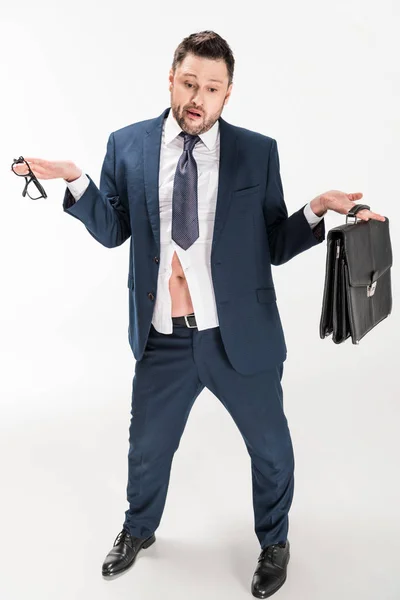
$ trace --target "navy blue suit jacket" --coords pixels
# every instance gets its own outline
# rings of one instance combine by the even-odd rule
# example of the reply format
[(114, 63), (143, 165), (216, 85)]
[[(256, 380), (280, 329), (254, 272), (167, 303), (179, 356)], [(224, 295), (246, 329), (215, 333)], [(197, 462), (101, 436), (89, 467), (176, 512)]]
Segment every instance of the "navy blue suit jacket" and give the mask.
[[(300, 253), (325, 240), (324, 219), (313, 230), (303, 214), (304, 205), (289, 217), (286, 208), (280, 174), (278, 150), (275, 139), (231, 124), (219, 117), (220, 147), (219, 182), (211, 256), (211, 267), (220, 331), (227, 355), (233, 367), (242, 374), (251, 374), (273, 367), (286, 359), (287, 352), (270, 265), (281, 265)], [(95, 239), (108, 248), (117, 247), (130, 237), (130, 248), (128, 278), (129, 308), (128, 338), (135, 360), (141, 361), (149, 334), (157, 289), (160, 249), (160, 230), (158, 192), (159, 160), (163, 120), (169, 112), (169, 106), (160, 116), (129, 125), (110, 134), (98, 188), (88, 174), (89, 186), (77, 203), (67, 187), (63, 203), (63, 210), (80, 220)]]

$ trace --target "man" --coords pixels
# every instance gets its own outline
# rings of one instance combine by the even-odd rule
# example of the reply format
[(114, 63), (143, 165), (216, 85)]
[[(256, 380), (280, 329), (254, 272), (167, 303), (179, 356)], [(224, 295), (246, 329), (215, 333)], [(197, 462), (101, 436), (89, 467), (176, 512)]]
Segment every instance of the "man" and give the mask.
[[(63, 210), (81, 221), (96, 240), (110, 249), (130, 240), (128, 283), (129, 293), (129, 342), (136, 359), (129, 438), (127, 499), (129, 503), (122, 528), (104, 562), (102, 572), (108, 578), (129, 568), (140, 550), (153, 544), (166, 499), (171, 465), (193, 403), (204, 387), (209, 388), (230, 412), (245, 441), (251, 459), (255, 529), (261, 548), (251, 587), (253, 596), (266, 599), (285, 583), (290, 551), (288, 535), (288, 514), (294, 491), (294, 454), (284, 409), (281, 382), (286, 350), (270, 266), (282, 264), (325, 240), (324, 216), (329, 209), (345, 215), (363, 194), (348, 194), (335, 190), (319, 195), (289, 217), (284, 200), (276, 141), (268, 136), (229, 124), (220, 115), (232, 92), (234, 58), (226, 41), (213, 31), (205, 31), (187, 36), (176, 49), (168, 80), (172, 104), (158, 117), (135, 123), (110, 134), (99, 187), (73, 163), (27, 159), (37, 178), (63, 177), (67, 182)], [(365, 209), (356, 215), (361, 219), (385, 220), (382, 216)]]

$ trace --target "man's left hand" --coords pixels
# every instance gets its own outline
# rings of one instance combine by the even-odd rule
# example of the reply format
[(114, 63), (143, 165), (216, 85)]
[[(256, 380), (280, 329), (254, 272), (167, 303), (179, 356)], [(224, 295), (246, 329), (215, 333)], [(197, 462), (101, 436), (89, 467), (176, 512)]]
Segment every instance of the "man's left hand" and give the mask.
[[(328, 210), (332, 210), (341, 214), (347, 214), (352, 207), (356, 205), (355, 201), (361, 199), (364, 195), (361, 193), (353, 193), (347, 194), (337, 190), (331, 190), (318, 196), (311, 201), (310, 206), (314, 213), (319, 216), (323, 216)], [(357, 213), (356, 217), (362, 220), (368, 221), (369, 219), (373, 219), (381, 221), (385, 221), (385, 217), (379, 214), (366, 209), (362, 209)]]

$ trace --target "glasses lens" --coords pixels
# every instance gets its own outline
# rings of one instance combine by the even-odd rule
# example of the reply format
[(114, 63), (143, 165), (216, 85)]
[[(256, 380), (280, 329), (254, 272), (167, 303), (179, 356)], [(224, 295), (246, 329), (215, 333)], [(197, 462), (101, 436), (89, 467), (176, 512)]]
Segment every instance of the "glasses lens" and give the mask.
[(46, 198), (47, 196), (43, 188), (39, 182), (31, 178), (27, 186), (26, 193), (31, 200), (36, 200), (42, 198)]

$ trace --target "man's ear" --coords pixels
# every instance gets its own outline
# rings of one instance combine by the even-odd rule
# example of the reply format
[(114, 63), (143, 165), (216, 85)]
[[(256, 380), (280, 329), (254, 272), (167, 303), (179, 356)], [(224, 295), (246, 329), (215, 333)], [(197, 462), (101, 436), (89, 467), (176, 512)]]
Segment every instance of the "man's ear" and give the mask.
[(172, 89), (174, 74), (172, 68), (171, 68), (169, 72), (169, 77), (168, 75), (169, 83), (169, 91), (173, 90)]

